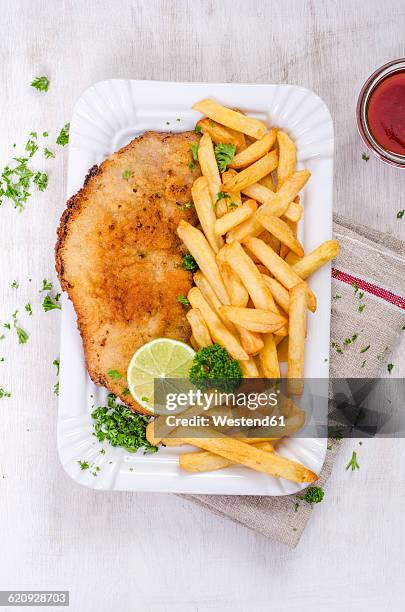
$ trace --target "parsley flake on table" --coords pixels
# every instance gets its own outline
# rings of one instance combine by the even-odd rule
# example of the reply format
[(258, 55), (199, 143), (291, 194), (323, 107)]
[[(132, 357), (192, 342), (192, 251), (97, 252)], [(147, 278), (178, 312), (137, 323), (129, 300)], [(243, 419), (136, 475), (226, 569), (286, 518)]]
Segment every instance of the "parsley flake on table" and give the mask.
[[(56, 368), (57, 374), (56, 372), (57, 377), (59, 377), (60, 365), (60, 361), (59, 359), (55, 359), (53, 362), (53, 364)], [(59, 395), (59, 381), (58, 379), (53, 388), (53, 392), (57, 395)]]
[(401, 219), (403, 218), (405, 214), (405, 210), (402, 210), (397, 212), (397, 219)]
[(43, 310), (46, 312), (57, 309), (61, 310), (61, 305), (58, 303), (57, 298), (59, 296), (55, 296), (55, 298), (51, 298), (53, 297), (48, 293), (44, 298), (42, 304)]
[(360, 465), (358, 463), (357, 459), (357, 455), (356, 451), (353, 451), (352, 456), (346, 467), (346, 471), (347, 470), (351, 468), (352, 472), (353, 471), (360, 469)]
[(42, 290), (41, 288), (39, 292), (50, 291), (53, 289), (53, 285), (52, 282), (48, 281), (47, 279), (43, 279), (42, 284)]
[(47, 147), (45, 147), (44, 150), (44, 154), (45, 158), (55, 158), (55, 153), (52, 151)]
[(30, 303), (27, 303), (25, 306), (25, 311), (29, 314), (27, 315), (32, 316), (32, 308)]
[(35, 140), (33, 139), (29, 139), (26, 144), (25, 147), (25, 151), (28, 152), (30, 159), (35, 154), (39, 147), (39, 146)]
[(41, 77), (36, 77), (31, 83), (30, 85), (39, 91), (42, 91), (47, 92), (49, 88), (50, 82), (49, 78), (46, 76), (39, 76)]
[(362, 156), (362, 160), (366, 161), (367, 162), (369, 161), (370, 157), (370, 156), (363, 152)]
[(362, 313), (365, 307), (365, 304), (360, 304), (358, 307), (358, 312)]
[(11, 397), (11, 393), (10, 392), (5, 390), (1, 387), (0, 388), (0, 399), (6, 398), (10, 398)]
[(395, 364), (390, 363), (388, 364), (387, 365), (387, 369), (389, 374), (391, 374), (392, 371), (395, 366), (393, 365)]
[(360, 350), (360, 353), (364, 353), (369, 350), (369, 349), (371, 345), (368, 345), (364, 347)]
[(16, 310), (13, 314), (12, 316), (13, 320), (13, 326), (17, 334), (19, 344), (24, 344), (28, 341), (29, 335), (24, 329), (19, 326), (17, 319), (18, 310)]
[(223, 173), (226, 171), (228, 166), (232, 161), (236, 151), (236, 145), (232, 144), (219, 143), (215, 147), (214, 151), (219, 171)]
[(19, 284), (18, 281), (14, 280), (11, 284), (10, 287), (14, 289), (18, 289), (19, 288)]
[(67, 145), (69, 142), (69, 135), (70, 123), (66, 123), (61, 130), (56, 140), (56, 144), (63, 146)]
[(118, 371), (113, 369), (110, 369), (107, 373), (108, 376), (113, 379), (118, 380), (122, 378), (122, 374)]
[(39, 191), (43, 191), (47, 188), (48, 184), (48, 176), (46, 173), (38, 171), (39, 172), (36, 172), (34, 176), (33, 181), (37, 186), (39, 190)]
[(116, 396), (110, 393), (107, 397), (107, 406), (101, 406), (94, 410), (91, 415), (94, 421), (94, 434), (101, 443), (106, 440), (113, 446), (121, 446), (130, 452), (135, 452), (141, 448), (147, 453), (152, 453), (158, 450), (157, 446), (151, 445), (146, 438), (146, 427), (149, 422), (151, 417), (135, 413), (124, 405), (117, 402)]

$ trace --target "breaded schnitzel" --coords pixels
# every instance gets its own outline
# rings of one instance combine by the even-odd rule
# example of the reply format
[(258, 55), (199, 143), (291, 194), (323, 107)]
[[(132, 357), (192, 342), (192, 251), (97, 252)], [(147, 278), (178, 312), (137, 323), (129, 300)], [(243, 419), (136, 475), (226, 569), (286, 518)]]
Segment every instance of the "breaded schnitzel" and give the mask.
[[(200, 173), (199, 168), (190, 169), (191, 156), (190, 144), (200, 139), (194, 132), (175, 134), (148, 132), (134, 140), (98, 166), (91, 168), (82, 189), (68, 201), (60, 222), (56, 247), (56, 268), (63, 289), (67, 291), (77, 313), (78, 326), (82, 337), (87, 368), (91, 378), (95, 383), (106, 387), (137, 412), (145, 412), (125, 390), (127, 386), (126, 370), (133, 353), (142, 345), (157, 337), (167, 337), (189, 342), (190, 332), (183, 306), (176, 300), (179, 294), (187, 294), (192, 285), (192, 274), (182, 268), (182, 248), (175, 229), (182, 218), (195, 223), (195, 211), (186, 206), (191, 199), (191, 184)], [(116, 370), (122, 378), (108, 376), (110, 370)]]

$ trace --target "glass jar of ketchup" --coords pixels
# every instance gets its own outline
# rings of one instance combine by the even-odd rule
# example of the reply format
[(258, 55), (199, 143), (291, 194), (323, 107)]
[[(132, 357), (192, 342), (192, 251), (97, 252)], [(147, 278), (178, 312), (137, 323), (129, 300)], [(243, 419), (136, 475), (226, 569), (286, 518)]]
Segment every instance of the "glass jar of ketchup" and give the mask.
[(357, 123), (361, 137), (370, 150), (383, 161), (398, 167), (405, 168), (405, 58), (387, 63), (372, 74), (363, 87), (360, 93), (357, 105)]

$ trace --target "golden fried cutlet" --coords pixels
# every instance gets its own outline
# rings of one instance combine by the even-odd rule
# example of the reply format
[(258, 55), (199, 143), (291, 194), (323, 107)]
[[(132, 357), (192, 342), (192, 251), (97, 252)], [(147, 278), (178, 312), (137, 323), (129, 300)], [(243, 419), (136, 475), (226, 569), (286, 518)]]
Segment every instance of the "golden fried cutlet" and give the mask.
[[(147, 412), (128, 395), (122, 395), (127, 386), (126, 373), (128, 364), (135, 350), (145, 343), (157, 337), (167, 337), (189, 342), (190, 333), (184, 310), (177, 300), (179, 294), (187, 294), (192, 284), (192, 274), (182, 268), (182, 248), (175, 229), (182, 218), (195, 223), (195, 211), (186, 206), (191, 199), (191, 184), (199, 174), (199, 167), (190, 170), (191, 154), (189, 145), (200, 138), (193, 132), (175, 134), (147, 132), (114, 154), (101, 164), (91, 169), (81, 190), (69, 200), (60, 222), (56, 247), (56, 268), (63, 289), (67, 291), (77, 313), (78, 326), (82, 337), (87, 368), (91, 378), (96, 384), (104, 386), (137, 412)], [(107, 376), (108, 370), (115, 370), (122, 374), (122, 378), (116, 379)]]

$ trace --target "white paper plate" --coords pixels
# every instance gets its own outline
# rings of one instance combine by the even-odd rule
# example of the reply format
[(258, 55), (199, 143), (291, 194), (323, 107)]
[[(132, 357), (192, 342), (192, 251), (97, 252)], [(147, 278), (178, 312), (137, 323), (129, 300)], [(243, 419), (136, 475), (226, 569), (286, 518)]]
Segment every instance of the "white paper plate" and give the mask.
[[(184, 83), (125, 80), (105, 80), (97, 83), (85, 91), (76, 104), (71, 122), (67, 197), (73, 194), (82, 186), (87, 170), (146, 130), (181, 132), (193, 128), (200, 115), (190, 108), (199, 99), (211, 97), (230, 107), (236, 107), (288, 132), (297, 144), (299, 166), (308, 168), (313, 175), (301, 196), (305, 212), (301, 228), (301, 238), (307, 252), (332, 236), (333, 129), (331, 117), (325, 103), (314, 93), (298, 86), (280, 85)], [(93, 406), (104, 405), (106, 393), (91, 382), (85, 369), (81, 339), (76, 326), (76, 317), (72, 304), (64, 294), (62, 314), (60, 387), (58, 429), (58, 450), (63, 467), (70, 476), (82, 485), (97, 489), (212, 494), (284, 495), (298, 492), (303, 486), (240, 467), (202, 474), (186, 474), (179, 471), (176, 448), (166, 448), (153, 455), (131, 454), (120, 448), (113, 448), (106, 442), (102, 446), (94, 436), (90, 414)], [(308, 316), (308, 340), (306, 344), (305, 377), (328, 378), (331, 285), (330, 266), (326, 266), (311, 277), (310, 285), (318, 297), (317, 314)], [(279, 453), (303, 463), (316, 473), (320, 472), (326, 453), (326, 439), (292, 437), (278, 445)], [(92, 469), (81, 471), (77, 460), (85, 460), (94, 465)], [(96, 477), (92, 475), (95, 465), (101, 467)], [(100, 453), (101, 448), (107, 449), (105, 454)]]

